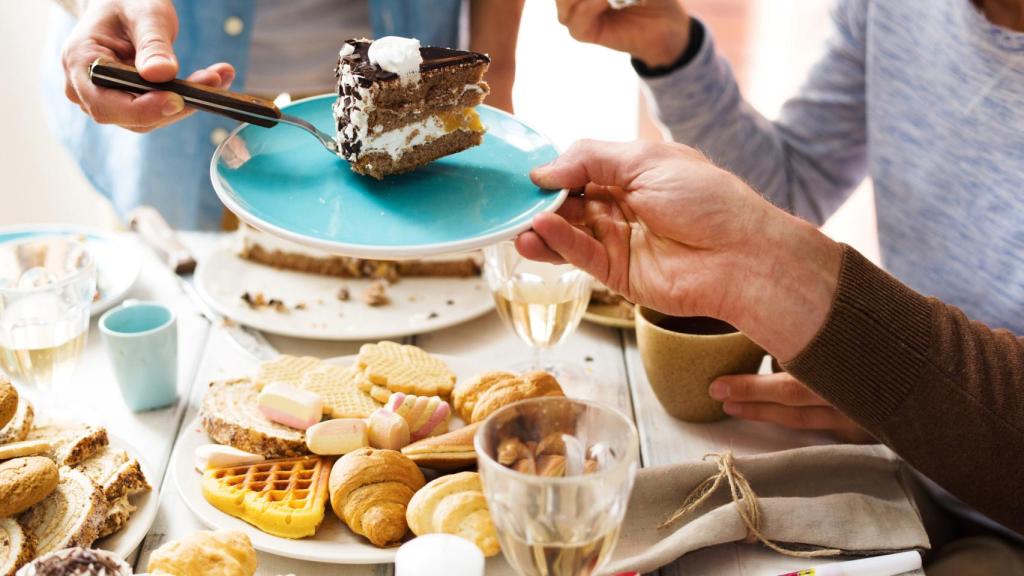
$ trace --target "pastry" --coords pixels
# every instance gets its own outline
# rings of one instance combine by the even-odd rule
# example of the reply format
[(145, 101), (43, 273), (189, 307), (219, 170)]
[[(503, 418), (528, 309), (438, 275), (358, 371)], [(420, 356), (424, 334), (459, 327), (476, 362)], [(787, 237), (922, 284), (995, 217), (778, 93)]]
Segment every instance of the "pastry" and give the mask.
[(400, 392), (396, 392), (390, 396), (385, 408), (400, 415), (408, 422), (412, 441), (417, 441), (430, 436), (440, 435), (448, 431), (451, 410), (448, 403), (436, 396), (432, 397), (409, 395)]
[(268, 420), (303, 431), (321, 420), (323, 413), (323, 401), (319, 395), (304, 389), (279, 382), (271, 382), (263, 387), (257, 397), (257, 407)]
[(348, 160), (353, 171), (379, 179), (387, 175), (409, 171), (434, 160), (480, 144), (485, 130), (474, 108), (481, 103), (489, 90), (482, 77), (491, 60), (484, 54), (437, 47), (420, 47), (419, 40), (389, 36), (374, 40), (348, 40), (341, 47), (336, 74), (338, 78), (338, 99), (333, 107), (341, 158)]
[(317, 367), (322, 362), (316, 357), (298, 357), (286, 355), (281, 355), (273, 360), (265, 361), (260, 364), (254, 379), (259, 388), (273, 382), (280, 382), (296, 386), (300, 385), (303, 375), (307, 372)]
[(520, 375), (509, 372), (496, 371), (484, 373), (471, 380), (460, 382), (452, 393), (452, 404), (456, 412), (468, 423), (480, 422), (492, 413), (502, 407), (524, 399), (555, 396), (564, 398), (564, 393), (556, 379), (551, 374), (541, 371), (533, 371)]
[(319, 394), (323, 400), (324, 414), (332, 418), (366, 418), (381, 405), (356, 385), (361, 376), (355, 366), (343, 367), (327, 364), (323, 364), (304, 375), (301, 385), (306, 390)]
[(24, 531), (18, 521), (13, 518), (0, 518), (0, 576), (14, 576), (16, 570), (34, 557), (34, 542), (29, 534)]
[(257, 408), (258, 388), (252, 380), (244, 378), (213, 382), (209, 386), (200, 411), (201, 422), (206, 433), (217, 442), (248, 452), (262, 455), (269, 458), (297, 456), (307, 453), (303, 434), (299, 431), (270, 421)]
[(123, 450), (119, 450), (106, 446), (90, 458), (74, 467), (84, 473), (95, 483), (101, 487), (107, 500), (111, 503), (125, 496), (147, 491), (151, 489), (138, 461)]
[(374, 384), (385, 387), (392, 392), (400, 392), (417, 395), (446, 397), (450, 395), (456, 380), (455, 375), (444, 362), (430, 355), (421, 349), (410, 345), (403, 345), (387, 341), (374, 344), (365, 344), (360, 349), (357, 362), (365, 377)]
[(194, 455), (194, 467), (202, 474), (206, 469), (247, 465), (262, 462), (266, 459), (261, 455), (247, 452), (228, 446), (216, 444), (206, 444), (196, 448)]
[(74, 466), (90, 458), (109, 443), (107, 432), (105, 428), (76, 423), (52, 423), (32, 428), (26, 439), (46, 441), (52, 446), (48, 454), (59, 466)]
[(328, 480), (331, 467), (331, 461), (315, 456), (269, 460), (258, 464), (208, 469), (203, 474), (202, 488), (205, 499), (219, 510), (241, 519), (269, 534), (287, 538), (303, 538), (313, 535), (322, 521), (328, 494)]
[(330, 477), (330, 500), (333, 511), (354, 533), (364, 536), (375, 546), (384, 547), (398, 544), (407, 532), (406, 508), (414, 493), (424, 486), (425, 478), (417, 466), (399, 452), (367, 448), (350, 452), (336, 462)]
[(6, 425), (0, 428), (0, 445), (26, 440), (34, 422), (34, 412), (31, 403), (24, 398), (20, 398), (16, 411), (14, 415)]
[(215, 531), (200, 531), (180, 539), (166, 543), (150, 554), (147, 570), (155, 576), (161, 575), (172, 576), (254, 576), (257, 567), (258, 559), (249, 537), (239, 530), (217, 530)]
[(0, 461), (21, 457), (45, 454), (51, 451), (52, 447), (50, 443), (44, 440), (30, 440), (26, 441), (16, 442), (0, 445)]
[(55, 490), (44, 499), (21, 514), (18, 519), (26, 531), (31, 534), (36, 543), (36, 553), (42, 555), (52, 551), (75, 546), (89, 547), (97, 538), (99, 531), (107, 516), (108, 506), (101, 489), (97, 486), (83, 473), (66, 467), (60, 470), (60, 479)]
[(410, 529), (418, 536), (433, 533), (448, 533), (467, 539), (478, 546), (485, 556), (495, 556), (500, 550), (496, 530), (487, 507), (480, 476), (477, 472), (462, 472), (455, 474), (442, 476), (430, 482), (414, 495), (408, 506), (407, 519)]
[(374, 412), (368, 420), (368, 435), (369, 445), (374, 448), (394, 450), (399, 450), (410, 443), (411, 435), (408, 422), (401, 416), (388, 410), (381, 409)]
[(0, 372), (0, 429), (4, 428), (14, 417), (17, 411), (19, 400), (18, 392), (6, 377)]
[(57, 486), (59, 479), (58, 469), (51, 459), (37, 456), (12, 459), (0, 464), (0, 517), (9, 517), (14, 516), (45, 499)]
[(328, 420), (315, 425), (306, 430), (306, 445), (313, 454), (338, 456), (369, 445), (367, 422), (361, 419), (345, 418)]
[(108, 551), (92, 549), (85, 547), (74, 547), (54, 551), (40, 557), (24, 566), (17, 572), (17, 576), (132, 576), (133, 571), (129, 565), (116, 555)]
[(107, 515), (99, 530), (98, 538), (104, 538), (121, 530), (127, 523), (131, 516), (137, 509), (130, 501), (127, 493), (112, 501), (108, 501), (108, 510)]
[(402, 453), (421, 466), (438, 470), (456, 470), (472, 466), (476, 463), (477, 459), (474, 443), (474, 435), (480, 423), (476, 423), (452, 431), (442, 435), (427, 438), (411, 444), (402, 449)]

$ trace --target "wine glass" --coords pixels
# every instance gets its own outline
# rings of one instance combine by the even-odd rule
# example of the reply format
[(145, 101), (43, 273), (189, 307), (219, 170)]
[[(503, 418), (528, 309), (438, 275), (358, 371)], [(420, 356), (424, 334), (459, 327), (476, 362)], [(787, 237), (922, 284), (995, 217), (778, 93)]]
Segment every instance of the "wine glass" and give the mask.
[(528, 260), (519, 255), (512, 241), (508, 241), (484, 248), (484, 274), (494, 298), (498, 312), (503, 320), (534, 351), (531, 365), (519, 367), (528, 370), (545, 370), (570, 379), (584, 379), (582, 370), (575, 366), (546, 362), (545, 351), (562, 342), (575, 331), (588, 306), (591, 290), (591, 279), (588, 274), (568, 264), (558, 265)]
[(491, 415), (475, 434), (475, 445), (486, 498), (506, 559), (522, 576), (588, 576), (598, 570), (609, 558), (618, 538), (638, 465), (638, 435), (632, 422), (617, 411), (594, 403), (558, 397), (547, 397), (522, 401), (505, 407)]
[(93, 258), (82, 243), (66, 238), (54, 237), (12, 241), (0, 245), (0, 368), (16, 383), (28, 389), (35, 399), (53, 408), (60, 389), (69, 382), (87, 339), (91, 307), (96, 291), (96, 270)]

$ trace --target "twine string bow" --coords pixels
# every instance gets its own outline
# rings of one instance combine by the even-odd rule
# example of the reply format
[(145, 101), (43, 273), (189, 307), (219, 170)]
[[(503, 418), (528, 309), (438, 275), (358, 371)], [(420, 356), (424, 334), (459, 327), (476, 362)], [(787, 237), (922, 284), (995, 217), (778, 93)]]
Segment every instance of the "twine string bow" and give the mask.
[(728, 483), (732, 500), (736, 510), (747, 529), (745, 541), (749, 543), (758, 542), (779, 553), (793, 557), (808, 558), (838, 555), (843, 552), (838, 549), (797, 550), (778, 545), (763, 534), (761, 527), (762, 517), (758, 499), (745, 476), (737, 469), (734, 454), (730, 451), (705, 453), (702, 461), (717, 460), (717, 473), (701, 482), (686, 498), (677, 510), (659, 525), (657, 529), (665, 529), (697, 509), (713, 495), (724, 481)]

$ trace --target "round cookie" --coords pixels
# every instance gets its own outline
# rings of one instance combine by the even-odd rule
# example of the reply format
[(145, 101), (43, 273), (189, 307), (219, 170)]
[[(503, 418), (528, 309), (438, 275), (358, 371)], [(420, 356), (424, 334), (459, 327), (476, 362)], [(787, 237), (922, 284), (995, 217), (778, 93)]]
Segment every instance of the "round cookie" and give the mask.
[(56, 464), (48, 458), (34, 456), (13, 459), (0, 464), (0, 517), (7, 517), (16, 515), (44, 499), (56, 488), (59, 481), (59, 474)]
[(0, 374), (0, 430), (15, 416), (18, 405), (18, 394), (14, 386)]

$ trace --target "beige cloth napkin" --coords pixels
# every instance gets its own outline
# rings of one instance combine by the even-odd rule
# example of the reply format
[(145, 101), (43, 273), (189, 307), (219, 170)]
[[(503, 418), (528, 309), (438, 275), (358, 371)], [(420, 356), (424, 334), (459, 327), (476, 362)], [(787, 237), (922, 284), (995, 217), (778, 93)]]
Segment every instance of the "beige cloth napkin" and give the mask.
[[(748, 480), (760, 503), (762, 535), (778, 544), (797, 549), (835, 548), (854, 554), (883, 553), (915, 548), (929, 549), (929, 540), (910, 493), (908, 469), (892, 452), (881, 446), (832, 445), (803, 448), (734, 459), (737, 468)], [(727, 481), (698, 509), (665, 529), (657, 529), (702, 481), (718, 473), (717, 463), (713, 460), (683, 463), (639, 471), (619, 541), (609, 564), (600, 571), (605, 575), (629, 571), (650, 572), (696, 549), (748, 539), (748, 530), (732, 502)]]

